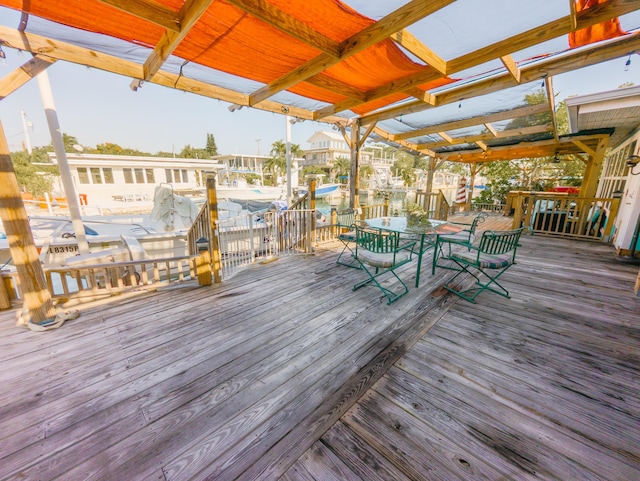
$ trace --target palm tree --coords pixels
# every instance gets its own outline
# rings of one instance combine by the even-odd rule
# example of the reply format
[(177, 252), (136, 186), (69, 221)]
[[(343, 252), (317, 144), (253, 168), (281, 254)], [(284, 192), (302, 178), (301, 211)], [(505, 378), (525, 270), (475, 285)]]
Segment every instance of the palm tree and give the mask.
[[(281, 173), (285, 173), (287, 168), (286, 161), (286, 143), (280, 140), (273, 143), (270, 153), (270, 158), (265, 161), (264, 166), (265, 171), (270, 172), (275, 180)], [(303, 151), (298, 144), (290, 144), (290, 148), (292, 157), (300, 157), (303, 155)]]
[(339, 157), (334, 160), (333, 165), (334, 178), (338, 178), (341, 176), (348, 176), (350, 173), (351, 164), (349, 159), (345, 157)]

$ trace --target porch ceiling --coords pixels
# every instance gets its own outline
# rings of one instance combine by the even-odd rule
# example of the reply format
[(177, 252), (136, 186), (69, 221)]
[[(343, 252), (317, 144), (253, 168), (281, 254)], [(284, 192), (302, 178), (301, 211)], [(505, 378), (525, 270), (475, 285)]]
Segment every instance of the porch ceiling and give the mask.
[(33, 52), (34, 58), (0, 81), (0, 100), (59, 59), (229, 102), (237, 108), (250, 107), (333, 124), (372, 126), (376, 139), (426, 154), (457, 161), (480, 162), (492, 159), (516, 158), (524, 153), (549, 156), (561, 149), (573, 153), (578, 143), (557, 137), (552, 76), (640, 51), (640, 2), (627, 0), (543, 0), (533, 5), (526, 0), (498, 0), (490, 3), (471, 0), (408, 0), (393, 11), (388, 2), (321, 0), (215, 0), (57, 0), (0, 0), (0, 7), (25, 12), (20, 26), (0, 25), (0, 45)]
[(609, 141), (609, 147), (616, 147), (625, 140), (636, 130), (640, 128), (640, 86), (633, 86), (612, 91), (570, 98), (566, 100), (569, 117), (570, 128), (574, 132), (586, 129), (598, 129), (606, 126), (615, 129)]

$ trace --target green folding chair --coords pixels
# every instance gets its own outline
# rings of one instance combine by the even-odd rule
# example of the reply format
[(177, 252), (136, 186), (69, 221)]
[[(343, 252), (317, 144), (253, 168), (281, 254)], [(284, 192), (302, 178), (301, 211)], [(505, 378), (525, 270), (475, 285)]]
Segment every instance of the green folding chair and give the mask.
[(352, 246), (355, 247), (356, 237), (356, 225), (361, 224), (359, 217), (360, 209), (346, 209), (337, 212), (337, 220), (335, 226), (338, 230), (337, 238), (344, 244), (343, 248), (336, 261), (340, 265), (361, 269), (361, 265), (355, 260), (355, 253)]
[[(391, 304), (408, 292), (408, 287), (395, 272), (397, 268), (411, 261), (413, 257), (415, 242), (404, 242), (401, 238), (399, 233), (356, 225), (356, 238), (355, 259), (363, 271), (367, 273), (368, 278), (354, 285), (353, 291), (371, 283), (376, 285), (388, 299), (387, 304)], [(381, 276), (390, 274), (400, 286), (396, 288), (385, 279), (385, 285), (381, 284)]]
[(472, 224), (448, 221), (449, 224), (467, 227), (459, 232), (448, 234), (437, 234), (432, 261), (432, 276), (435, 272), (435, 268), (439, 267), (447, 269), (455, 269), (455, 267), (442, 263), (438, 263), (438, 259), (442, 259), (451, 254), (451, 245), (461, 242), (474, 243), (476, 232), (478, 225), (486, 220), (487, 214), (481, 213), (473, 218)]
[[(450, 243), (461, 245), (463, 249), (454, 251), (443, 257), (453, 262), (453, 267), (447, 267), (460, 271), (444, 285), (447, 290), (470, 302), (475, 303), (475, 298), (486, 289), (510, 299), (509, 291), (498, 282), (498, 278), (514, 264), (520, 236), (524, 228), (504, 231), (484, 231), (478, 245), (471, 244), (461, 241)], [(475, 284), (469, 288), (463, 289), (456, 288), (456, 281), (462, 274), (469, 274), (476, 279)]]

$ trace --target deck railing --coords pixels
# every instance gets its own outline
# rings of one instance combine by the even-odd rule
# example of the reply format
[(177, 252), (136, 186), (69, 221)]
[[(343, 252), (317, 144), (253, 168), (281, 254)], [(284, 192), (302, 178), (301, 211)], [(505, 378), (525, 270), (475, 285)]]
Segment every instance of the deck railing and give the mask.
[(511, 196), (508, 206), (513, 212), (513, 228), (522, 226), (529, 227), (534, 234), (554, 235), (560, 237), (593, 240), (609, 241), (612, 233), (613, 223), (618, 211), (620, 199), (616, 198), (583, 198), (554, 193), (532, 192), (520, 192)]
[(198, 250), (196, 243), (197, 240), (203, 238), (209, 240), (211, 239), (211, 226), (209, 206), (208, 201), (205, 201), (201, 207), (199, 212), (188, 232), (187, 237), (187, 241), (189, 248), (189, 254), (197, 254)]
[(416, 191), (416, 203), (424, 208), (430, 218), (441, 220), (446, 220), (450, 212), (450, 207), (442, 191), (434, 192)]
[[(84, 266), (44, 268), (45, 280), (52, 299), (66, 300), (65, 304), (85, 302), (128, 292), (150, 290), (176, 283), (195, 281), (202, 273), (199, 268), (198, 255), (167, 258), (103, 263)], [(0, 278), (3, 282), (3, 286), (11, 301), (22, 300), (19, 277), (15, 272), (3, 272)]]
[(471, 204), (471, 210), (474, 212), (502, 212), (505, 208), (505, 204), (483, 203), (475, 203), (475, 202)]

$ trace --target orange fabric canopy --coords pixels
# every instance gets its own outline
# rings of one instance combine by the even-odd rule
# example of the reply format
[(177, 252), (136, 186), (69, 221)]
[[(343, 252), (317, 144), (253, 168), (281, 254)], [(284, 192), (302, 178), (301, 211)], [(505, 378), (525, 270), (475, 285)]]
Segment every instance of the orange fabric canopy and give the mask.
[[(212, 2), (212, 4), (173, 53), (177, 57), (241, 77), (268, 84), (323, 53), (223, 0)], [(96, 0), (70, 1), (31, 0), (27, 3), (20, 0), (2, 0), (4, 4), (62, 24), (100, 33), (151, 48), (160, 42), (165, 29)], [(375, 88), (417, 73), (429, 67), (412, 61), (393, 41), (387, 39), (328, 68), (322, 75), (363, 94)], [(271, 4), (336, 42), (342, 42), (375, 22), (336, 0), (268, 0)], [(332, 104), (346, 99), (345, 95), (308, 82), (301, 82), (288, 90), (305, 97)], [(357, 113), (362, 114), (406, 98), (404, 94), (396, 94), (359, 106)], [(176, 0), (157, 0), (164, 6), (177, 12), (184, 2)], [(422, 88), (441, 85), (452, 80), (443, 79)]]
[[(627, 34), (620, 26), (619, 18), (615, 18), (608, 21), (604, 22), (573, 32), (569, 34), (569, 44), (571, 48), (575, 48), (587, 45), (593, 43), (618, 37)], [(605, 2), (607, 0), (577, 0), (576, 11), (581, 12)]]

